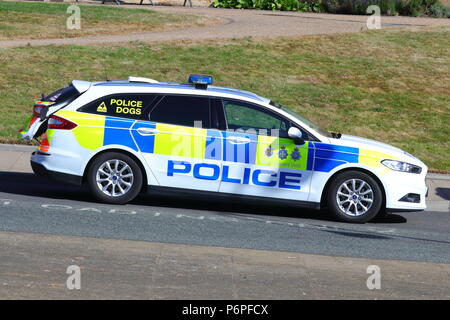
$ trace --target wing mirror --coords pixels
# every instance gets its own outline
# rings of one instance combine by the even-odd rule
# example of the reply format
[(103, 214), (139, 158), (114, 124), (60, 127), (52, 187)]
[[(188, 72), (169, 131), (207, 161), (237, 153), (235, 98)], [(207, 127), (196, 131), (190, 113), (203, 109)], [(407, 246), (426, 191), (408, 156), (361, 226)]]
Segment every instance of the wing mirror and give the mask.
[(302, 137), (302, 133), (299, 129), (295, 127), (291, 127), (288, 131), (288, 137), (294, 140), (295, 144), (298, 145), (302, 145), (306, 143)]

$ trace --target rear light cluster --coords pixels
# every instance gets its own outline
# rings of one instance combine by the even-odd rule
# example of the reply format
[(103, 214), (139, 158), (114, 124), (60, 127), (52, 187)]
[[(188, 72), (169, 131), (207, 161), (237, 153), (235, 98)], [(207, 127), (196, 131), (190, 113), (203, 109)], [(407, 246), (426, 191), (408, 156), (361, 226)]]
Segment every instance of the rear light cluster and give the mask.
[[(48, 120), (47, 129), (71, 130), (73, 129), (78, 126), (74, 123), (68, 120), (58, 116), (54, 115), (52, 115)], [(50, 139), (47, 133), (48, 132), (45, 132), (42, 137), (39, 148), (38, 149), (41, 153), (44, 152), (49, 152), (50, 146)], [(47, 155), (49, 154), (44, 154)]]
[(49, 118), (48, 123), (48, 129), (55, 129), (66, 130), (70, 130), (74, 129), (77, 125), (74, 123), (61, 117), (54, 115), (53, 115)]

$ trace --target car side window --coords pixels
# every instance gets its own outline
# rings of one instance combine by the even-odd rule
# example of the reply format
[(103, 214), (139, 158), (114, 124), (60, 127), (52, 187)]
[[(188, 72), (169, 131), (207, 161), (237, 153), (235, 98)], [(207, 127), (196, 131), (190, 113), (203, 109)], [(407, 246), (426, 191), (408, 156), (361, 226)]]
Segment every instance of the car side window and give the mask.
[(150, 94), (131, 94), (125, 93), (123, 94), (117, 94), (106, 96), (89, 103), (78, 109), (78, 111), (90, 113), (134, 119), (141, 119), (145, 113), (145, 111), (156, 97), (156, 95)]
[(229, 100), (223, 100), (223, 103), (228, 129), (237, 130), (250, 131), (248, 130), (256, 131), (257, 134), (264, 135), (268, 135), (277, 134), (272, 130), (279, 130), (279, 137), (287, 137), (290, 125), (289, 121), (269, 111), (248, 103)]
[(211, 128), (210, 113), (210, 101), (208, 97), (187, 96), (175, 95), (168, 95), (163, 97), (151, 111), (149, 117), (151, 121), (156, 122), (192, 127), (196, 126), (204, 128)]

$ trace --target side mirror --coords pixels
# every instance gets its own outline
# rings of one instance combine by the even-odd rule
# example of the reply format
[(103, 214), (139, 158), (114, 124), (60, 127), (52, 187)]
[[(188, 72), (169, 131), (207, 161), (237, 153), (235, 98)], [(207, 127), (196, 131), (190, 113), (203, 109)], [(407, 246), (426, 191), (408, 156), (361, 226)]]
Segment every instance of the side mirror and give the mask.
[(301, 145), (305, 144), (305, 142), (302, 137), (302, 133), (299, 129), (295, 127), (291, 127), (288, 131), (288, 137), (294, 140), (295, 144), (297, 145)]

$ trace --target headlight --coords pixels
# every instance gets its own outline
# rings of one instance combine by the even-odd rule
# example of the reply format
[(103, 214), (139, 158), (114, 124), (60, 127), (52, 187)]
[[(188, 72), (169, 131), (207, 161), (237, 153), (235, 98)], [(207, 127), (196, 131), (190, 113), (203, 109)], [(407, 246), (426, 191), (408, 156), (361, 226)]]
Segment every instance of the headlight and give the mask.
[(422, 170), (422, 168), (416, 165), (414, 165), (409, 163), (393, 160), (382, 160), (381, 163), (391, 169), (395, 171), (407, 172), (412, 173), (420, 174)]

